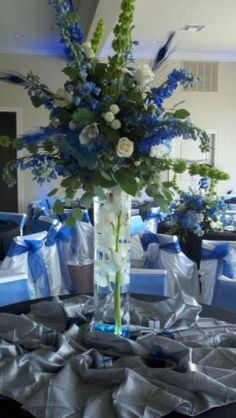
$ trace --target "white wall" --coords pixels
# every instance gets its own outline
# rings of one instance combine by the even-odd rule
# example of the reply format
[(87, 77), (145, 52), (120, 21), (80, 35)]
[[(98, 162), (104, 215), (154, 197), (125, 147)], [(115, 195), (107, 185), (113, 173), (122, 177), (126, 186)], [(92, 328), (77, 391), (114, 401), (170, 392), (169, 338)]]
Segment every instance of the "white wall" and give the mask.
[[(236, 132), (236, 85), (235, 81), (236, 67), (236, 63), (220, 63), (219, 68), (219, 88), (217, 93), (184, 92), (178, 91), (166, 105), (171, 105), (185, 99), (185, 103), (180, 107), (186, 107), (191, 113), (192, 119), (198, 126), (207, 130), (212, 130), (217, 131), (217, 167), (226, 171), (231, 175), (231, 179), (226, 182), (221, 182), (218, 188), (219, 194), (225, 194), (229, 189), (233, 189), (236, 195), (236, 173), (235, 166), (236, 144), (235, 134)], [(41, 80), (54, 91), (63, 85), (65, 79), (61, 70), (65, 64), (64, 60), (57, 57), (0, 54), (0, 71), (12, 70), (20, 72), (24, 74), (31, 70), (40, 76)], [(48, 112), (42, 108), (37, 109), (33, 107), (29, 98), (25, 90), (21, 87), (9, 84), (0, 83), (0, 107), (17, 107), (21, 108), (22, 116), (22, 133), (41, 125), (47, 125), (48, 121)], [(32, 182), (30, 173), (23, 171), (23, 190), (22, 190), (23, 200), (22, 205), (24, 210), (30, 201), (45, 197), (48, 191), (53, 187), (52, 183), (48, 185), (40, 186)], [(157, 74), (157, 83), (164, 79), (165, 72)], [(172, 61), (171, 66), (179, 68), (181, 64)]]
[[(0, 54), (0, 71), (17, 71), (25, 75), (31, 70), (36, 74), (40, 76), (41, 81), (55, 91), (63, 85), (65, 77), (61, 71), (65, 65), (65, 61), (57, 57), (20, 55), (16, 55)], [(34, 108), (26, 91), (22, 87), (0, 82), (0, 107), (15, 108), (19, 108), (22, 119), (20, 125), (23, 133), (38, 127), (48, 125), (48, 111), (43, 108)], [(48, 191), (53, 187), (52, 183), (45, 183), (42, 187), (33, 181), (29, 170), (21, 172), (21, 186), (19, 191), (20, 201), (19, 210), (25, 210), (30, 201), (45, 197)]]
[[(236, 85), (235, 81), (236, 71), (236, 63), (229, 63), (223, 62), (219, 64), (218, 92), (189, 92), (178, 90), (176, 94), (166, 103), (171, 105), (185, 99), (185, 102), (180, 106), (190, 110), (192, 121), (198, 126), (209, 131), (216, 131), (217, 135), (216, 154), (216, 166), (220, 169), (227, 171), (231, 176), (230, 180), (220, 182), (217, 188), (218, 194), (224, 194), (231, 188), (236, 195), (236, 171), (235, 167), (236, 153)], [(181, 65), (177, 62), (173, 64), (177, 69)]]

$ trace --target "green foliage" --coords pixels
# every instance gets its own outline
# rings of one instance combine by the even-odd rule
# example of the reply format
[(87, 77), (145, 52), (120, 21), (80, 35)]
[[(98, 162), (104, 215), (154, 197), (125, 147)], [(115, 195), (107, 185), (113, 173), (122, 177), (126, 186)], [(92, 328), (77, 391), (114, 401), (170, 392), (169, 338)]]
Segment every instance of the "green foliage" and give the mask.
[(100, 44), (103, 36), (105, 27), (104, 20), (105, 19), (101, 18), (99, 20), (96, 28), (92, 38), (91, 41), (91, 45), (94, 52), (96, 54), (98, 50)]

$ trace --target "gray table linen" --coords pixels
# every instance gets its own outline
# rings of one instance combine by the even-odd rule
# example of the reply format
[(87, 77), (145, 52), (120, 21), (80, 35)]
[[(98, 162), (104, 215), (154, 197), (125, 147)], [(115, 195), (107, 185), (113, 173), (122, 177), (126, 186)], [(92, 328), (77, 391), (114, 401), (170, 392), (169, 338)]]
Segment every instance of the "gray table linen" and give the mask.
[[(0, 394), (11, 398), (21, 403), (23, 408), (38, 418), (156, 418), (164, 416), (174, 410), (185, 415), (194, 416), (212, 408), (236, 401), (236, 324), (231, 324), (215, 319), (198, 317), (202, 307), (192, 298), (182, 293), (173, 298), (157, 302), (147, 302), (131, 299), (131, 339), (92, 331), (93, 298), (89, 296), (74, 297), (66, 300), (57, 299), (33, 304), (29, 315), (0, 314)], [(150, 319), (160, 319), (160, 329), (150, 328)]]

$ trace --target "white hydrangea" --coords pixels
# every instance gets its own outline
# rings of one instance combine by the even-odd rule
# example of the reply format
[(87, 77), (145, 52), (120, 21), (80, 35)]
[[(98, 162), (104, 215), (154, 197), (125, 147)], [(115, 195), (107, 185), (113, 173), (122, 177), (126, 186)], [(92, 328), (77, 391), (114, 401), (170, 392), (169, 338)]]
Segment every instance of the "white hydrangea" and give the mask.
[(112, 123), (115, 118), (114, 114), (110, 111), (109, 111), (105, 113), (104, 112), (103, 116), (107, 123)]
[(111, 124), (111, 128), (115, 130), (117, 130), (121, 128), (121, 124), (120, 120), (116, 119), (114, 119)]
[(113, 104), (109, 107), (109, 111), (113, 113), (115, 116), (118, 112), (119, 114), (120, 109), (118, 105), (114, 104)]

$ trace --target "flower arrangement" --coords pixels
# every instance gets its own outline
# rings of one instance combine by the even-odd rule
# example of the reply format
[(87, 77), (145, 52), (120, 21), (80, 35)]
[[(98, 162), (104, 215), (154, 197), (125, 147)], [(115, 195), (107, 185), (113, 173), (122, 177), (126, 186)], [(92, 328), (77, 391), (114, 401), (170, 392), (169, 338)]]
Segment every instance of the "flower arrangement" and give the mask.
[[(49, 112), (49, 124), (27, 133), (17, 139), (11, 140), (5, 136), (0, 138), (0, 145), (27, 150), (27, 155), (7, 164), (4, 175), (10, 185), (14, 182), (15, 168), (31, 170), (35, 180), (41, 183), (45, 181), (54, 181), (58, 176), (62, 177), (61, 185), (65, 190), (65, 196), (71, 199), (80, 188), (83, 192), (80, 202), (83, 207), (89, 208), (94, 196), (104, 197), (104, 189), (119, 185), (124, 191), (133, 196), (143, 189), (162, 207), (172, 200), (171, 188), (175, 182), (161, 182), (160, 172), (171, 169), (174, 173), (186, 170), (186, 164), (184, 160), (174, 161), (168, 157), (172, 140), (178, 136), (188, 139), (200, 139), (200, 147), (203, 152), (209, 149), (209, 142), (207, 134), (192, 123), (189, 112), (184, 109), (165, 110), (163, 106), (164, 101), (171, 96), (179, 85), (186, 86), (195, 81), (187, 71), (174, 69), (168, 76), (166, 81), (158, 87), (150, 87), (156, 72), (168, 55), (168, 49), (173, 37), (172, 32), (167, 41), (159, 50), (151, 66), (145, 65), (136, 67), (132, 60), (132, 48), (138, 42), (133, 42), (131, 36), (135, 0), (123, 0), (121, 4), (121, 12), (114, 28), (113, 56), (109, 56), (107, 62), (102, 62), (96, 57), (104, 30), (104, 21), (100, 20), (90, 42), (83, 42), (83, 36), (79, 23), (79, 17), (72, 11), (70, 0), (49, 0), (56, 12), (56, 20), (65, 49), (67, 64), (63, 71), (67, 78), (63, 87), (54, 92), (40, 81), (39, 77), (31, 72), (25, 76), (17, 73), (0, 73), (0, 80), (17, 84), (26, 89), (35, 107), (44, 106)], [(55, 212), (64, 212), (60, 200), (55, 203)], [(79, 210), (73, 212), (72, 218), (81, 217)], [(54, 188), (49, 195), (56, 195), (58, 190)]]
[[(210, 185), (209, 177), (202, 177), (199, 182), (199, 190), (191, 190), (187, 192), (180, 191), (178, 199), (177, 199), (170, 204), (170, 212), (162, 223), (162, 227), (166, 233), (173, 235), (178, 235), (184, 239), (190, 231), (198, 236), (201, 236), (205, 233), (213, 231), (222, 231), (224, 227), (224, 216), (227, 206), (224, 202), (224, 199), (219, 197), (214, 193), (214, 189), (212, 184)], [(228, 175), (215, 168), (208, 167), (208, 173), (215, 179), (211, 182), (215, 184), (218, 182), (215, 177), (227, 179)], [(203, 167), (204, 172), (205, 167)]]

